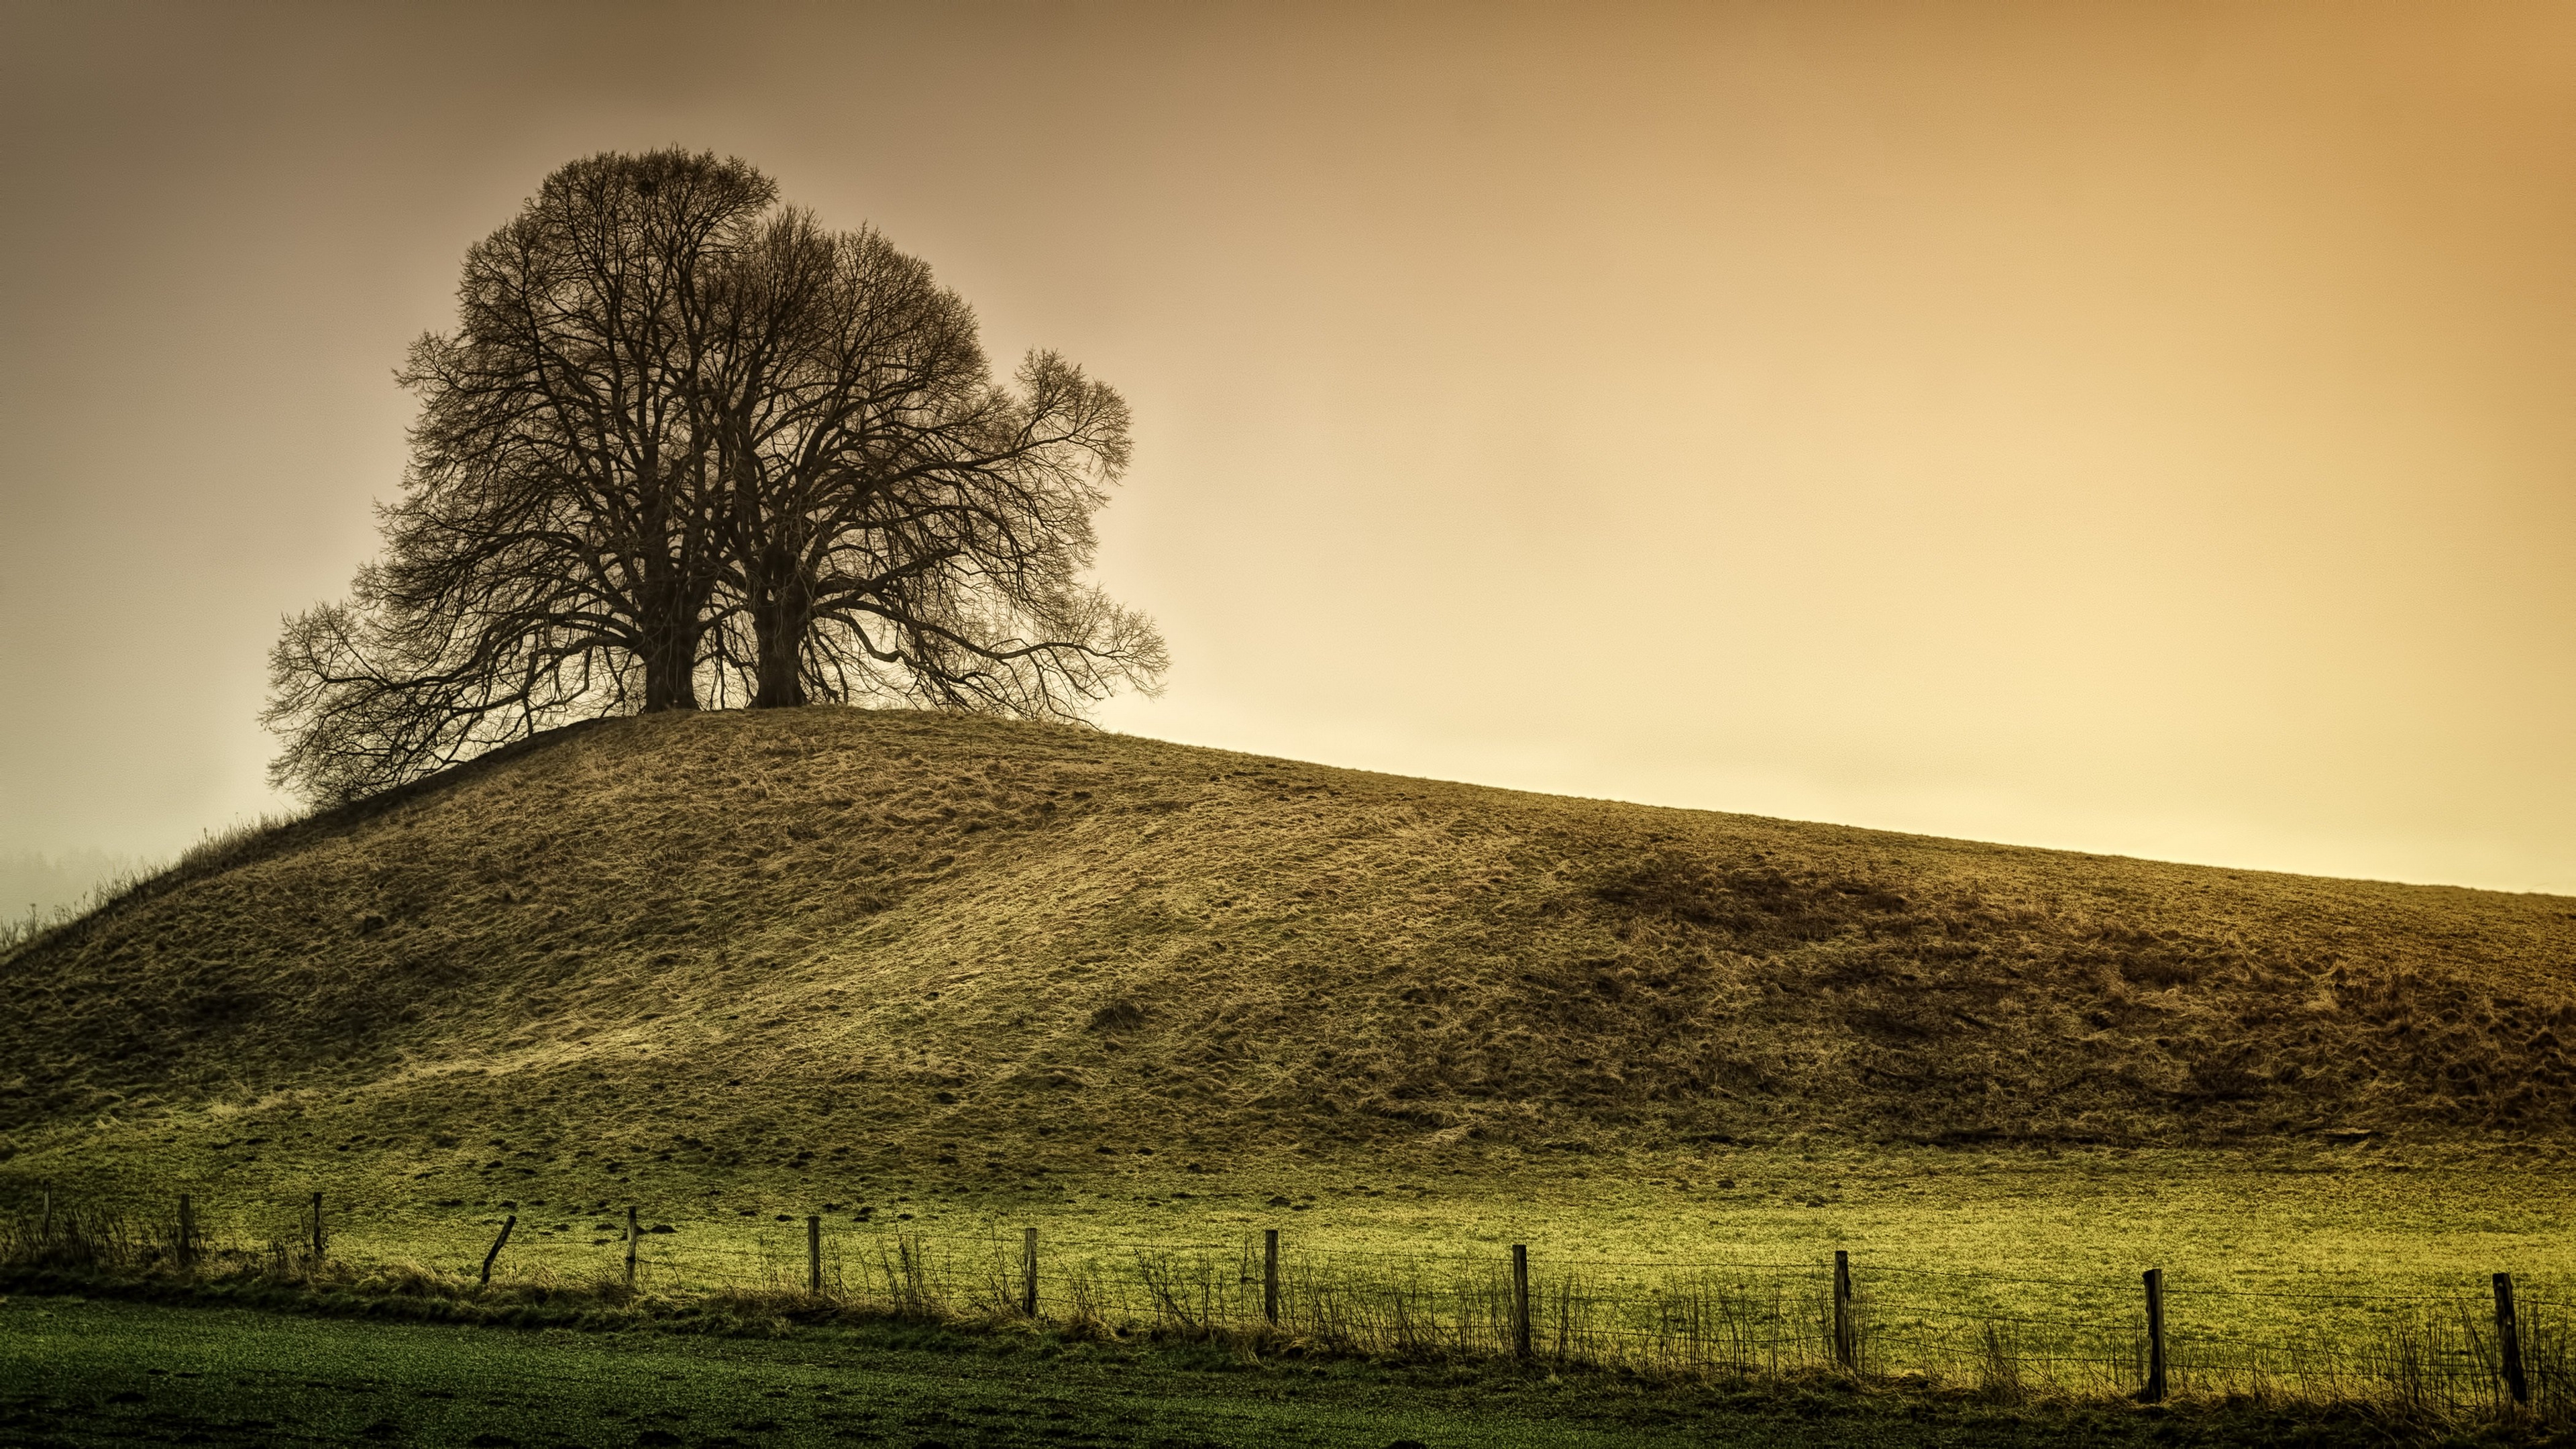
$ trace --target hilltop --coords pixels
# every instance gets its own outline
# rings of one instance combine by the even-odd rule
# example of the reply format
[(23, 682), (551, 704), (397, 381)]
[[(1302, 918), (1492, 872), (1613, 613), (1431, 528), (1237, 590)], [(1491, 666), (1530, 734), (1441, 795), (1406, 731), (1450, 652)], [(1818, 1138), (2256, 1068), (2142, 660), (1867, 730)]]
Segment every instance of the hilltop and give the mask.
[(306, 1142), (421, 1175), (567, 1162), (707, 1174), (886, 1158), (1072, 1162), (1091, 1152), (1327, 1156), (1403, 1148), (1565, 1153), (1789, 1140), (2217, 1145), (2375, 1133), (2436, 1139), (2561, 1132), (2576, 1118), (2576, 900), (2171, 865), (1406, 779), (1060, 727), (906, 712), (816, 709), (615, 719), (560, 731), (382, 798), (237, 840), (0, 959), (0, 1153), (65, 1169), (98, 1134), (257, 1156), (226, 1122), (291, 1114)]

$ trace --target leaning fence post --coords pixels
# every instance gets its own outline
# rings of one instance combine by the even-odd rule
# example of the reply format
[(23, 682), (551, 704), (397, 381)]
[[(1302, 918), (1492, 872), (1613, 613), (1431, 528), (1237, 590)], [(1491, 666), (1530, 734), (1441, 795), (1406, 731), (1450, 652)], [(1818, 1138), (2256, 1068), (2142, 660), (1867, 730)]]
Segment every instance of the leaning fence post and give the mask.
[(2520, 1350), (2518, 1328), (2510, 1274), (2497, 1272), (2493, 1277), (2496, 1325), (2501, 1369), (2512, 1398), (2517, 1405), (2529, 1405), (2529, 1393)]
[(311, 1232), (313, 1259), (317, 1265), (325, 1258), (326, 1242), (323, 1213), (323, 1194), (319, 1191), (312, 1193), (311, 1206), (312, 1223)]
[(817, 1215), (809, 1215), (806, 1220), (808, 1257), (808, 1292), (820, 1295), (823, 1285), (821, 1244), (821, 1218)]
[(1852, 1318), (1850, 1308), (1852, 1294), (1848, 1251), (1836, 1250), (1834, 1256), (1834, 1275), (1832, 1301), (1832, 1326), (1834, 1349), (1838, 1365), (1848, 1372), (1856, 1369)]
[(2167, 1396), (2167, 1369), (2161, 1270), (2153, 1267), (2143, 1272), (2148, 1329), (2148, 1362), (2145, 1382), (2138, 1397), (2144, 1403), (2159, 1403)]
[(640, 1231), (637, 1207), (630, 1204), (626, 1211), (626, 1221), (624, 1263), (624, 1286), (630, 1291), (635, 1287)]
[(1266, 1229), (1264, 1235), (1264, 1315), (1267, 1323), (1275, 1327), (1279, 1320), (1279, 1233), (1277, 1229)]
[(1515, 1358), (1527, 1362), (1532, 1356), (1532, 1334), (1530, 1314), (1527, 1249), (1525, 1244), (1515, 1244), (1511, 1246), (1512, 1297), (1511, 1320)]
[(1025, 1316), (1033, 1318), (1037, 1315), (1038, 1295), (1038, 1229), (1030, 1225), (1024, 1231), (1022, 1262), (1022, 1310)]
[(182, 1265), (193, 1264), (195, 1257), (195, 1229), (191, 1195), (181, 1192), (178, 1199), (179, 1224), (178, 1233), (178, 1255)]
[(495, 1261), (509, 1238), (516, 1221), (515, 1214), (507, 1215), (499, 1233), (483, 1260), (479, 1282), (488, 1286)]

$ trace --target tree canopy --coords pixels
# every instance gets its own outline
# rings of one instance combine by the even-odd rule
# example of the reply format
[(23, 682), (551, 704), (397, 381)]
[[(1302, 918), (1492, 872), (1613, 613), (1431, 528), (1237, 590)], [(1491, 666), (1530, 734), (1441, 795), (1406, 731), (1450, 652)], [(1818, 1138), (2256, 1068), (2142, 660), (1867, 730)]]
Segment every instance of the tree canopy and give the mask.
[(273, 654), (268, 723), (286, 742), (272, 777), (316, 801), (355, 799), (570, 720), (621, 712), (879, 702), (1072, 720), (1122, 686), (1152, 691), (1168, 661), (1155, 627), (1085, 581), (1096, 543), (1091, 521), (1130, 459), (1129, 412), (1115, 391), (1052, 352), (1032, 352), (1007, 382), (995, 378), (966, 303), (873, 229), (830, 232), (744, 163), (676, 150), (581, 159), (550, 175), (517, 217), (467, 252), (455, 329), (419, 339), (398, 379), (421, 399), (401, 498), (380, 510), (384, 554), (360, 569), (349, 598), (289, 618)]

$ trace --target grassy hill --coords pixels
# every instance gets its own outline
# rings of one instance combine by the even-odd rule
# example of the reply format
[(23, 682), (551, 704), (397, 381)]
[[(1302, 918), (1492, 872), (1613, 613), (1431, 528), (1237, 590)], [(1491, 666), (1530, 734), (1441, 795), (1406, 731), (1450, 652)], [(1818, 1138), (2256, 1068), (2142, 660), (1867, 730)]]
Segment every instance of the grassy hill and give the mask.
[(1099, 1153), (1176, 1157), (1498, 1148), (1537, 1154), (1829, 1136), (1863, 1141), (2210, 1144), (2363, 1132), (2455, 1138), (2565, 1130), (2576, 1116), (2576, 901), (2179, 866), (1395, 778), (1069, 729), (911, 713), (818, 709), (605, 721), (557, 733), (387, 798), (237, 841), (0, 960), (0, 1151), (62, 1170), (107, 1121), (137, 1142), (257, 1158), (264, 1145), (233, 1116), (293, 1109), (287, 1140), (403, 1166), (495, 1172), (576, 1157), (707, 1173), (884, 1158), (1066, 1164)]

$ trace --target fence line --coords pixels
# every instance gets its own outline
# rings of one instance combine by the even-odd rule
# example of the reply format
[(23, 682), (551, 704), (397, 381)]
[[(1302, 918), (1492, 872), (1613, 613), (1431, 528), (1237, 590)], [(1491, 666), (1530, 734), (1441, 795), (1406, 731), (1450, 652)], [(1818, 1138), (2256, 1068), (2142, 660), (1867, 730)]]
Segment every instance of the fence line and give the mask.
[[(2154, 1329), (2136, 1285), (1854, 1261), (1845, 1281), (1830, 1258), (1704, 1261), (1529, 1255), (1523, 1277), (1503, 1251), (1308, 1248), (1290, 1236), (1247, 1233), (1238, 1241), (1041, 1243), (1034, 1230), (941, 1235), (897, 1225), (711, 1219), (656, 1234), (635, 1217), (566, 1234), (522, 1218), (451, 1223), (430, 1241), (371, 1242), (365, 1227), (326, 1217), (323, 1198), (215, 1223), (199, 1201), (130, 1213), (59, 1203), (0, 1217), (0, 1263), (119, 1270), (337, 1272), (462, 1283), (484, 1264), (493, 1291), (785, 1296), (820, 1306), (927, 1319), (1041, 1318), (1077, 1332), (1163, 1334), (1402, 1357), (1514, 1358), (1714, 1380), (1835, 1375), (1966, 1388), (1990, 1399), (2160, 1397), (2364, 1404), (2428, 1419), (2522, 1418), (2576, 1422), (2576, 1348), (2561, 1293), (2470, 1292), (2320, 1292), (2222, 1288), (2163, 1275), (2161, 1320)], [(2190, 1305), (2202, 1299), (2331, 1305), (2336, 1311), (2247, 1328), (2192, 1321)], [(2036, 1312), (2013, 1302), (2033, 1287), (2075, 1291), (2064, 1312)], [(1935, 1281), (1973, 1290), (1943, 1296), (1908, 1289)], [(699, 1242), (714, 1228), (734, 1241)]]

